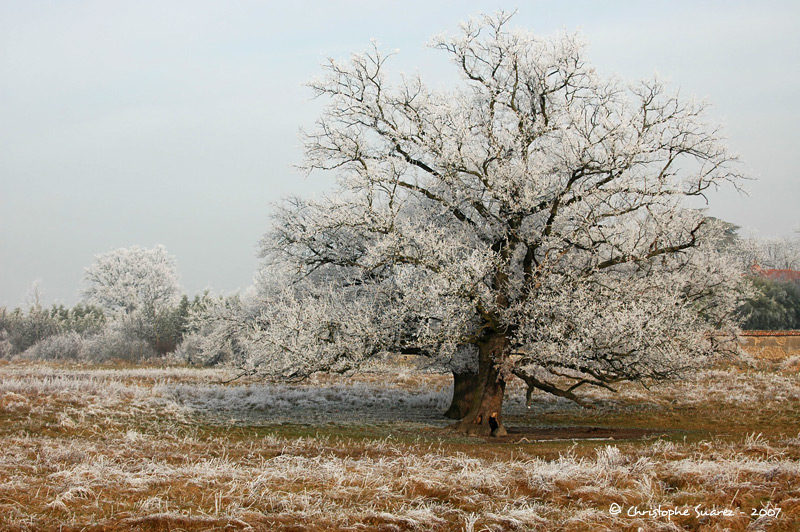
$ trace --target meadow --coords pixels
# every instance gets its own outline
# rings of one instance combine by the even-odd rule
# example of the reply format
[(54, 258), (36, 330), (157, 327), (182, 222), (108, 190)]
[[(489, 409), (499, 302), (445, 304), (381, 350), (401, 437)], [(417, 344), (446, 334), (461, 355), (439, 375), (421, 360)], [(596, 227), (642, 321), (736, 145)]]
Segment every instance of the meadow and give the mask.
[(9, 531), (224, 530), (405, 530), (472, 531), (531, 530), (554, 531), (800, 531), (800, 361), (794, 359), (766, 366), (715, 368), (696, 373), (690, 379), (651, 387), (624, 385), (617, 394), (597, 389), (590, 394), (594, 410), (543, 394), (534, 394), (531, 408), (525, 407), (525, 390), (519, 381), (511, 384), (503, 412), (512, 434), (504, 438), (472, 438), (450, 432), (440, 414), (447, 406), (451, 392), (450, 376), (413, 370), (380, 369), (343, 377), (323, 376), (295, 385), (242, 380), (225, 383), (232, 376), (222, 369), (0, 362), (0, 529)]

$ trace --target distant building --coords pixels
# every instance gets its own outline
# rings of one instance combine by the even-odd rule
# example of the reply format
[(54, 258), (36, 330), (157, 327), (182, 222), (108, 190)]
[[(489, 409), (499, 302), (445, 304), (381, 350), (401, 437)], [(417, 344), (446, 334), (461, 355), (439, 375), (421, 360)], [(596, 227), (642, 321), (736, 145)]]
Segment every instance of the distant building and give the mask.
[(800, 271), (788, 269), (763, 269), (759, 264), (755, 264), (751, 267), (752, 273), (773, 281), (784, 282), (800, 282)]

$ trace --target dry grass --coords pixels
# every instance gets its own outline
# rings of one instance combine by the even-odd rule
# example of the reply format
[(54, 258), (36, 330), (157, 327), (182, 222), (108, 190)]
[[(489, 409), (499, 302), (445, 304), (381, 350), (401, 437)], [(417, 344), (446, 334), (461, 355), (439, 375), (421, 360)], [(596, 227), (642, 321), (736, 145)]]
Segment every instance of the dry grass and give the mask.
[[(579, 425), (641, 427), (656, 430), (659, 436), (643, 440), (609, 441), (501, 442), (455, 436), (441, 429), (435, 410), (447, 402), (447, 377), (435, 375), (362, 375), (346, 380), (326, 377), (301, 388), (253, 383), (214, 384), (227, 376), (221, 371), (178, 368), (97, 368), (6, 363), (0, 369), (0, 530), (474, 530), (586, 531), (591, 530), (794, 531), (800, 529), (800, 378), (788, 371), (709, 370), (684, 383), (661, 386), (648, 393), (631, 385), (617, 395), (595, 393), (596, 409), (588, 412), (563, 401), (540, 396), (531, 411), (524, 408), (522, 388), (512, 385), (507, 407), (509, 425)], [(630, 507), (646, 510), (690, 509), (690, 516), (625, 515)], [(733, 516), (696, 516), (694, 506), (733, 510)], [(764, 509), (778, 516), (751, 517), (752, 509)], [(615, 517), (608, 510), (614, 502), (624, 511)]]

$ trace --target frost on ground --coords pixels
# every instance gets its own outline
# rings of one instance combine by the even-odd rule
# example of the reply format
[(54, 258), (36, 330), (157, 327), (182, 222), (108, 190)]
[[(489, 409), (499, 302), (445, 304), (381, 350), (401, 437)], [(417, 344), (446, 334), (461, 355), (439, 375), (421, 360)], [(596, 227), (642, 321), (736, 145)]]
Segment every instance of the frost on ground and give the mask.
[(301, 423), (310, 424), (331, 422), (338, 423), (383, 423), (401, 421), (443, 425), (445, 420), (441, 414), (447, 407), (451, 392), (440, 376), (420, 376), (421, 381), (410, 388), (399, 386), (395, 383), (366, 382), (357, 380), (353, 382), (314, 382), (300, 386), (283, 384), (247, 384), (238, 386), (178, 384), (158, 386), (157, 392), (209, 419), (249, 424)]
[[(705, 372), (686, 382), (658, 388), (645, 397), (637, 387), (626, 387), (616, 396), (603, 392), (591, 397), (598, 409), (587, 414), (599, 422), (616, 414), (632, 424), (654, 419), (666, 425), (674, 414), (773, 420), (760, 422), (765, 432), (746, 432), (758, 426), (732, 426), (729, 434), (687, 433), (641, 441), (542, 444), (502, 443), (451, 436), (439, 430), (436, 415), (446, 404), (449, 392), (446, 376), (426, 374), (360, 375), (348, 379), (324, 378), (302, 386), (255, 383), (218, 384), (230, 377), (217, 370), (145, 369), (121, 370), (0, 365), (0, 530), (225, 530), (632, 530), (797, 530), (800, 523), (800, 431), (796, 424), (800, 387), (797, 375), (720, 370)], [(508, 405), (514, 423), (583, 422), (572, 404), (537, 396), (534, 409), (524, 409), (524, 389), (514, 385)], [(391, 432), (372, 438), (351, 430), (355, 423), (387, 423)], [(626, 515), (629, 509), (647, 510), (691, 508), (690, 516)], [(693, 507), (734, 509), (734, 516), (695, 516)], [(788, 412), (796, 417), (778, 427), (776, 412)], [(311, 426), (304, 435), (294, 433), (293, 421)], [(626, 511), (616, 516), (608, 511), (614, 502)]]

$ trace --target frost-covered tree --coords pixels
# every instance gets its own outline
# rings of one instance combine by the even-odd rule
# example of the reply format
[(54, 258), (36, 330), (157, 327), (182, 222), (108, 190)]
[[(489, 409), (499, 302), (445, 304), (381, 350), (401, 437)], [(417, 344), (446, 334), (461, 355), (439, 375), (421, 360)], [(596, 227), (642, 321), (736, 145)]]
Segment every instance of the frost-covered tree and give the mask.
[(29, 290), (25, 300), (29, 306), (27, 312), (17, 308), (8, 313), (5, 308), (0, 309), (0, 345), (0, 356), (17, 354), (22, 352), (39, 342), (59, 333), (61, 329), (61, 325), (56, 317), (41, 305), (41, 294), (38, 281), (35, 281)]
[[(181, 296), (175, 260), (162, 245), (149, 249), (138, 246), (127, 247), (96, 255), (94, 263), (85, 270), (82, 294), (87, 302), (100, 308), (110, 317), (122, 322), (137, 336), (148, 341), (157, 349), (165, 341), (165, 321), (172, 320), (175, 308)], [(169, 338), (167, 344), (174, 346), (174, 338)]]
[(249, 353), (245, 354), (244, 350), (251, 345), (249, 341), (250, 332), (258, 327), (257, 322), (262, 307), (261, 302), (237, 293), (227, 296), (214, 296), (208, 290), (201, 296), (196, 296), (189, 309), (186, 324), (187, 334), (177, 353), (189, 364), (214, 365), (228, 361), (234, 358), (239, 362), (249, 357)]
[(800, 231), (795, 231), (791, 237), (759, 237), (752, 234), (740, 242), (740, 255), (744, 265), (747, 269), (755, 266), (766, 269), (779, 269), (800, 270)]
[(315, 371), (348, 371), (366, 360), (390, 352), (415, 353), (452, 368), (457, 386), (451, 413), (462, 419), (455, 428), (472, 433), (503, 434), (502, 403), (506, 382), (515, 373), (535, 388), (579, 400), (575, 393), (582, 386), (673, 377), (708, 360), (734, 332), (740, 274), (714, 243), (724, 230), (683, 203), (723, 183), (742, 179), (715, 126), (707, 122), (703, 104), (677, 96), (658, 80), (628, 83), (598, 75), (584, 58), (584, 46), (574, 34), (545, 38), (509, 28), (509, 15), (501, 13), (464, 22), (458, 35), (436, 37), (432, 46), (449, 55), (461, 73), (462, 83), (451, 91), (429, 89), (418, 76), (402, 77), (393, 85), (385, 72), (389, 57), (375, 47), (344, 62), (330, 61), (312, 89), (329, 101), (314, 131), (305, 135), (306, 169), (337, 172), (340, 190), (320, 201), (292, 198), (281, 207), (261, 245), (267, 279), (276, 278), (264, 292), (269, 302), (250, 323), (239, 362), (249, 372), (299, 379)]
[(134, 246), (116, 249), (109, 252), (96, 255), (94, 263), (85, 269), (82, 295), (90, 303), (96, 305), (110, 315), (115, 316), (132, 313), (138, 310), (153, 310), (174, 305), (180, 297), (180, 290), (174, 257), (170, 256), (165, 248), (160, 245), (150, 249)]

